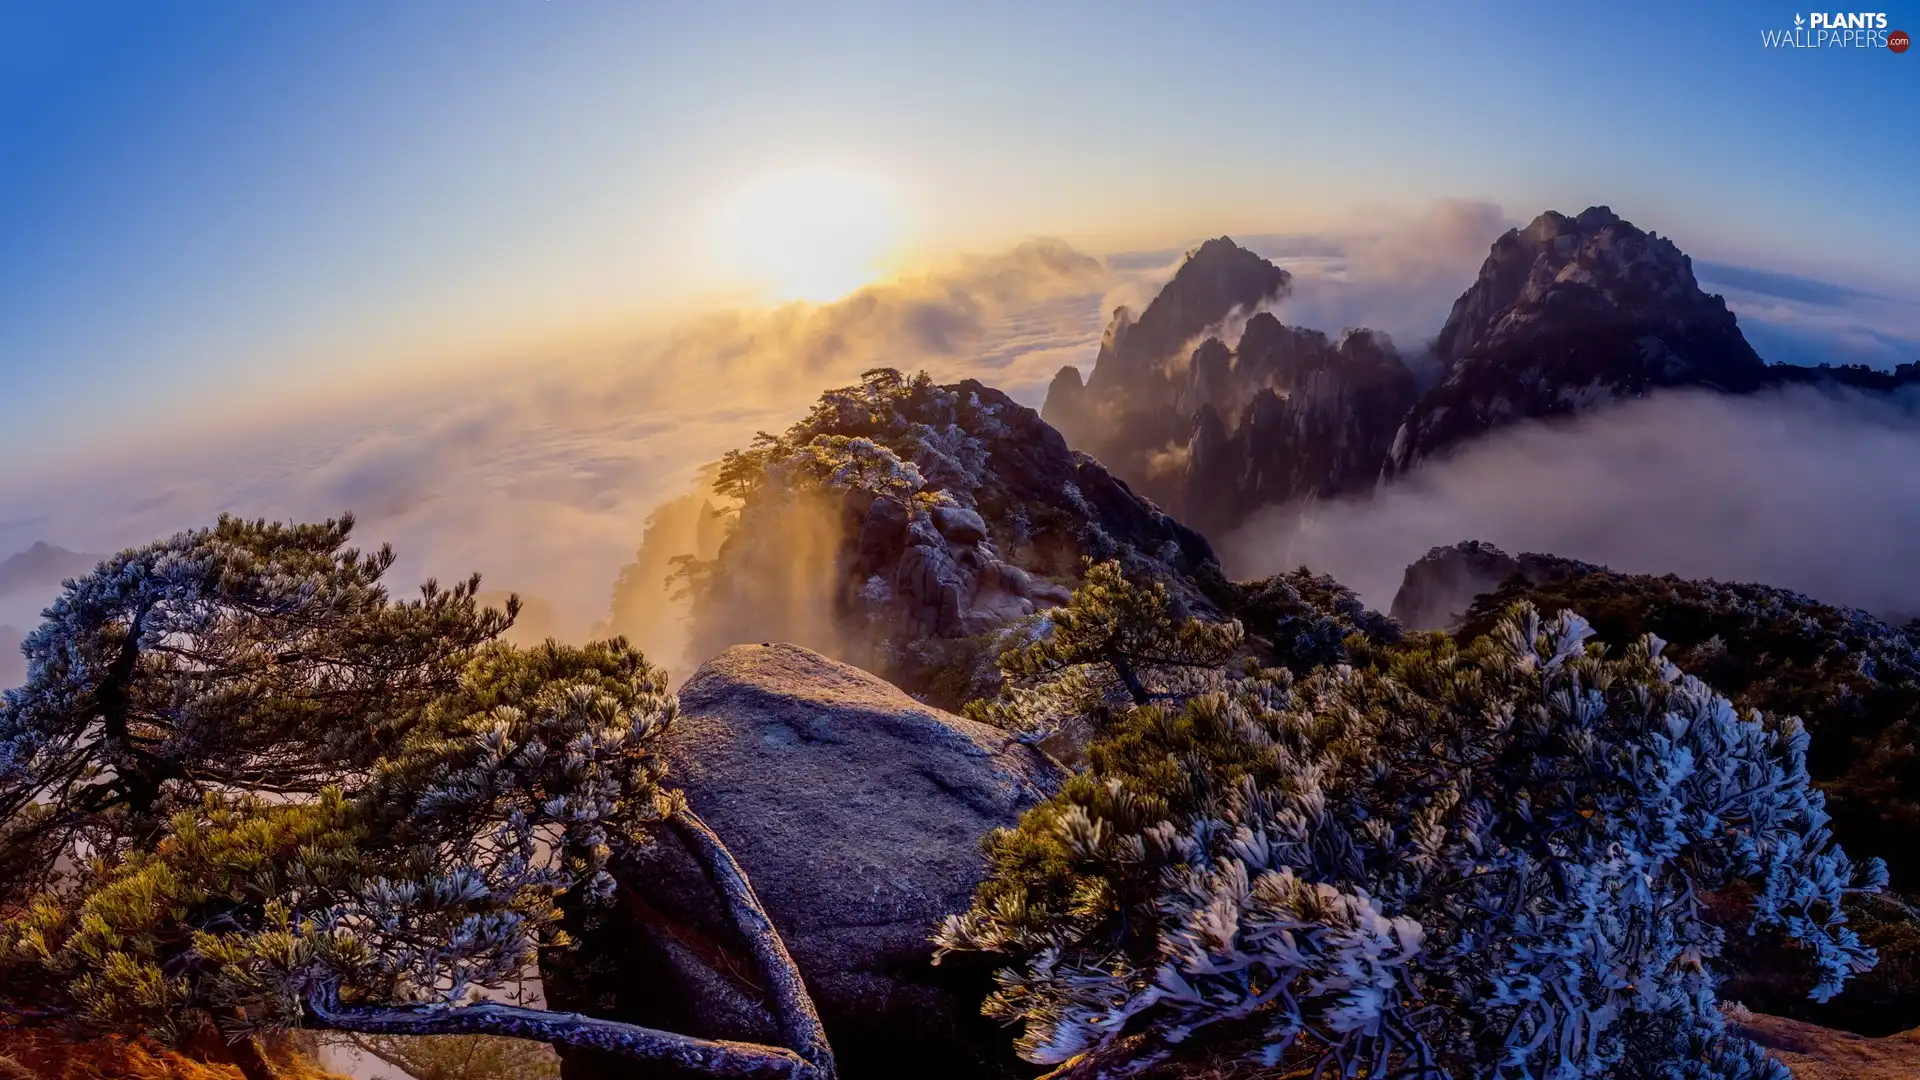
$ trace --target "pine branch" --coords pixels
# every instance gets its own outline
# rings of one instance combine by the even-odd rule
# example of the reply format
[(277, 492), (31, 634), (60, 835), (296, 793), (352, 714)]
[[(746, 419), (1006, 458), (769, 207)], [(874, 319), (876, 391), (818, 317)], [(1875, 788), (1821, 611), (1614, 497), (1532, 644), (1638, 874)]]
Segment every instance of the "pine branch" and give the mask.
[(834, 1077), (836, 1070), (833, 1054), (821, 1021), (799, 971), (779, 933), (756, 896), (745, 873), (718, 835), (689, 808), (684, 806), (670, 820), (677, 833), (688, 843), (725, 901), (734, 922), (752, 950), (766, 984), (784, 1039), (826, 1078)]
[(713, 1076), (748, 1080), (828, 1080), (828, 1076), (788, 1049), (719, 1040), (708, 1040), (574, 1013), (532, 1009), (486, 1001), (463, 1005), (373, 1006), (342, 1006), (335, 987), (327, 987), (310, 993), (306, 1007), (320, 1028), (352, 1033), (414, 1036), (454, 1034), (497, 1035), (602, 1051), (644, 1062), (672, 1065)]

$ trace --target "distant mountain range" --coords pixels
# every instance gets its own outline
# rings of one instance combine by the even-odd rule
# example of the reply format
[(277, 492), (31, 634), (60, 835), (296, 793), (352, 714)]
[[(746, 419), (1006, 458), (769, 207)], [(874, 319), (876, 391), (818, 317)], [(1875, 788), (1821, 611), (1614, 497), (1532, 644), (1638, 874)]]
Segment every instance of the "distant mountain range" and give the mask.
[(49, 588), (68, 578), (84, 574), (91, 570), (102, 560), (102, 556), (76, 552), (41, 541), (0, 561), (0, 596), (31, 589)]
[(1261, 506), (1365, 491), (1500, 427), (1529, 419), (1568, 416), (1667, 387), (1696, 387), (1741, 394), (1784, 384), (1825, 382), (1878, 392), (1920, 382), (1920, 364), (1884, 371), (1855, 366), (1810, 368), (1765, 363), (1749, 345), (1723, 299), (1700, 289), (1689, 259), (1672, 241), (1639, 229), (1601, 205), (1571, 217), (1550, 211), (1500, 237), (1428, 350), (1409, 357), (1383, 335), (1363, 328), (1329, 335), (1284, 325), (1260, 308), (1284, 299), (1292, 285), (1289, 273), (1222, 236), (1195, 249), (1136, 321), (1126, 308), (1116, 310), (1090, 374), (1063, 367), (1050, 386), (1042, 415), (1070, 440), (1170, 512), (1216, 538)]
[[(17, 598), (19, 602), (50, 600), (63, 580), (88, 573), (102, 560), (101, 556), (76, 552), (41, 541), (0, 561), (0, 598)], [(14, 626), (0, 624), (0, 688), (14, 687), (25, 680), (26, 669), (19, 649), (25, 632)], [(17, 617), (13, 605), (9, 605), (9, 617)]]

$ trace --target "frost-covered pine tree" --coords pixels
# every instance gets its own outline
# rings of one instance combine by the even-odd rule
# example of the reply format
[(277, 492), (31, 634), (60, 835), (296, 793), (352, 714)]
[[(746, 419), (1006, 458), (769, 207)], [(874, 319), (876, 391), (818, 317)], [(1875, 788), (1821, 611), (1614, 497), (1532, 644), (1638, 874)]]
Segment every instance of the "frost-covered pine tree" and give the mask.
[(106, 857), (149, 844), (171, 814), (215, 792), (307, 797), (364, 769), (399, 739), (424, 703), (452, 688), (467, 660), (510, 626), (518, 604), (492, 611), (475, 602), (476, 579), (446, 590), (429, 581), (415, 601), (393, 601), (379, 581), (395, 557), (389, 548), (364, 554), (348, 546), (353, 519), (292, 526), (224, 517), (215, 525), (117, 555), (66, 587), (22, 645), (30, 667), (25, 685), (7, 692), (0, 710), (0, 901), (46, 884), (31, 871), (58, 863), (47, 855), (81, 846)]
[(1239, 622), (1209, 622), (1177, 614), (1163, 583), (1130, 580), (1117, 560), (1090, 565), (1070, 605), (1037, 615), (1028, 638), (1004, 652), (998, 662), (1006, 687), (996, 700), (969, 705), (970, 717), (1033, 737), (1047, 734), (1075, 718), (1088, 720), (1095, 729), (1136, 706), (1177, 701), (1221, 686), (1225, 668), (1245, 642)]
[[(1591, 644), (1588, 625), (1570, 613), (1547, 619), (1522, 604), (1464, 650), (1438, 634), (1370, 650), (1366, 666), (1325, 666), (1296, 681), (1283, 671), (1261, 672), (1178, 705), (1134, 707), (1091, 746), (1089, 768), (991, 844), (990, 871), (971, 908), (938, 931), (941, 952), (986, 951), (1004, 963), (988, 1014), (1021, 1024), (1020, 1053), (1066, 1077), (1119, 1077), (1186, 1055), (1215, 1056), (1339, 1077), (1668, 1077), (1784, 1079), (1784, 1070), (1726, 1029), (1715, 1001), (1716, 961), (1727, 933), (1779, 926), (1818, 961), (1822, 998), (1875, 959), (1843, 922), (1841, 896), (1885, 881), (1878, 860), (1857, 869), (1830, 840), (1822, 797), (1805, 774), (1806, 735), (1796, 720), (1744, 713), (1663, 658), (1661, 641), (1648, 637), (1616, 657)], [(1741, 884), (1752, 899), (1739, 925), (1717, 925), (1703, 900)]]
[[(663, 674), (623, 641), (517, 649), (495, 640), (513, 616), (476, 605), (477, 580), (403, 604), (389, 601), (378, 582), (392, 555), (363, 556), (345, 547), (350, 521), (294, 527), (222, 519), (218, 525), (119, 556), (70, 586), (29, 641), (30, 680), (0, 707), (0, 788), (10, 901), (0, 917), (0, 1021), (53, 1026), (78, 1037), (116, 1032), (181, 1040), (214, 1027), (234, 1041), (236, 1063), (254, 1080), (272, 1073), (247, 1037), (288, 1025), (382, 1035), (491, 1034), (533, 1039), (727, 1076), (832, 1077), (834, 1059), (798, 971), (727, 846), (666, 786), (651, 745), (677, 711)], [(701, 861), (756, 957), (787, 1046), (725, 1043), (497, 1000), (497, 993), (567, 946), (569, 924), (616, 888), (610, 867), (660, 828), (674, 829)]]

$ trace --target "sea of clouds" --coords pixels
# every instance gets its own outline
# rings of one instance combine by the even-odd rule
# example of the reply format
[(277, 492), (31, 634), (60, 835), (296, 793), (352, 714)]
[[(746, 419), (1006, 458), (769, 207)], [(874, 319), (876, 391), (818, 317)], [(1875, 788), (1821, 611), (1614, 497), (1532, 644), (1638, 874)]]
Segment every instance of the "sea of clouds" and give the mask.
[[(450, 580), (480, 570), (489, 587), (534, 596), (542, 631), (579, 639), (606, 617), (614, 578), (632, 558), (651, 511), (686, 491), (698, 468), (761, 431), (793, 422), (821, 392), (878, 365), (984, 380), (1037, 407), (1060, 365), (1090, 366), (1109, 311), (1123, 302), (1142, 308), (1177, 265), (1181, 249), (1097, 258), (1055, 241), (1037, 241), (865, 289), (835, 303), (696, 316), (647, 340), (588, 356), (546, 356), (320, 410), (283, 408), (252, 423), (62, 468), (37, 462), (0, 477), (0, 557), (42, 539), (78, 551), (108, 552), (209, 522), (217, 514), (311, 519), (353, 511), (363, 543), (393, 542), (401, 555), (391, 581), (403, 591), (431, 574)], [(1746, 401), (1654, 399), (1569, 428), (1522, 429), (1381, 497), (1323, 509), (1307, 526), (1270, 518), (1222, 543), (1232, 570), (1246, 574), (1301, 560), (1352, 579), (1371, 603), (1386, 604), (1403, 565), (1430, 546), (1471, 537), (1651, 570), (1775, 580), (1847, 603), (1880, 602), (1858, 573), (1822, 570), (1852, 560), (1880, 577), (1914, 578), (1898, 539), (1912, 536), (1920, 494), (1911, 416), (1897, 409), (1860, 420), (1863, 405), (1804, 394)], [(1433, 336), (1498, 234), (1516, 222), (1491, 204), (1455, 200), (1414, 213), (1376, 213), (1341, 231), (1237, 237), (1295, 274), (1294, 289), (1276, 310), (1283, 320), (1330, 331), (1361, 324), (1386, 330), (1409, 352)], [(1920, 354), (1914, 303), (1764, 271), (1702, 264), (1702, 279), (1725, 292), (1769, 359), (1894, 362)], [(55, 585), (0, 595), (0, 624), (31, 625)]]

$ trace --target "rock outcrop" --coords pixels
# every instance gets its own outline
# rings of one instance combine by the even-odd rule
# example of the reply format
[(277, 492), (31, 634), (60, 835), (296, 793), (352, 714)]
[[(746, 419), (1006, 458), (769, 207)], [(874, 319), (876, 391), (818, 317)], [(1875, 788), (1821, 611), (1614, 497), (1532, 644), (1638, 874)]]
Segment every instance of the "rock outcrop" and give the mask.
[[(714, 559), (703, 565), (692, 608), (695, 649), (708, 655), (732, 644), (774, 638), (798, 641), (882, 674), (937, 703), (955, 707), (991, 689), (968, 671), (990, 680), (997, 650), (985, 638), (1036, 612), (1066, 603), (1087, 561), (1117, 559), (1168, 582), (1188, 611), (1211, 611), (1204, 586), (1225, 581), (1206, 539), (1137, 495), (1095, 459), (1071, 449), (1058, 431), (999, 391), (970, 380), (945, 387), (880, 371), (858, 386), (830, 392), (808, 420), (733, 462), (743, 478), (731, 490), (743, 503)], [(976, 656), (960, 657), (942, 643), (977, 642)]]
[[(1284, 298), (1292, 283), (1288, 273), (1222, 236), (1195, 250), (1135, 324), (1126, 308), (1115, 312), (1090, 375), (1083, 382), (1078, 368), (1063, 368), (1051, 385), (1043, 413), (1075, 446), (1095, 456), (1160, 504), (1202, 530), (1225, 530), (1257, 506), (1299, 498), (1343, 494), (1372, 487), (1395, 432), (1415, 396), (1415, 377), (1384, 335), (1363, 329), (1346, 331), (1336, 341), (1317, 331), (1288, 327), (1258, 306)], [(1235, 313), (1247, 319), (1233, 347), (1222, 340)]]
[(1446, 547), (1436, 547), (1408, 567), (1390, 608), (1391, 618), (1408, 630), (1453, 630), (1462, 625), (1475, 599), (1494, 591), (1512, 579), (1536, 585), (1580, 573), (1600, 571), (1605, 568), (1558, 557), (1528, 553), (1513, 557), (1491, 543), (1467, 541)]
[(1572, 217), (1550, 211), (1496, 240), (1473, 285), (1455, 303), (1434, 347), (1446, 377), (1415, 406), (1396, 436), (1386, 465), (1389, 475), (1405, 472), (1429, 457), (1500, 426), (1522, 420), (1565, 415), (1663, 387), (1695, 386), (1734, 392), (1754, 391), (1769, 382), (1768, 367), (1748, 344), (1722, 298), (1700, 290), (1688, 257), (1669, 240), (1641, 230), (1599, 205)]
[[(977, 1015), (981, 973), (931, 967), (929, 933), (942, 916), (965, 909), (985, 868), (980, 841), (1056, 789), (1064, 778), (1059, 766), (998, 730), (924, 706), (868, 673), (790, 644), (731, 648), (705, 664), (680, 693), (681, 715), (664, 737), (670, 782), (682, 788), (690, 804), (729, 844), (789, 946), (823, 1015), (846, 1077), (989, 1076), (1007, 1064), (1005, 1034)], [(718, 921), (709, 887), (687, 852), (665, 839), (655, 857), (621, 875), (648, 916), (647, 968), (621, 976), (635, 987), (635, 1019), (706, 1036), (766, 1041), (775, 1037), (753, 982), (753, 965), (729, 927)]]
[(1795, 1080), (1909, 1080), (1920, 1075), (1920, 1028), (1881, 1038), (1872, 1038), (1785, 1018), (1747, 1012), (1738, 1014), (1729, 1022), (1733, 1031), (1765, 1048), (1768, 1055), (1787, 1067)]
[(1261, 313), (1250, 320), (1232, 352), (1212, 339), (1193, 355), (1186, 401), (1195, 407), (1184, 467), (1172, 504), (1198, 527), (1206, 531), (1230, 529), (1254, 508), (1297, 500), (1330, 497), (1368, 490), (1374, 485), (1396, 429), (1415, 396), (1414, 376), (1384, 335), (1365, 330), (1349, 330), (1336, 343), (1320, 332), (1283, 326), (1272, 314)]

